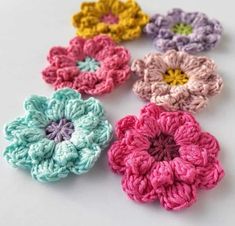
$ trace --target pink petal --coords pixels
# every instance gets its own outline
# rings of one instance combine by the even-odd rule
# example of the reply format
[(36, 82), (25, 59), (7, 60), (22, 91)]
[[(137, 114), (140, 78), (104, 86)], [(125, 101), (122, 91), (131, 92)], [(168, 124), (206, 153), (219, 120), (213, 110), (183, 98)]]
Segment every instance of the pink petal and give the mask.
[(47, 58), (50, 63), (53, 62), (54, 57), (57, 56), (65, 56), (67, 55), (67, 51), (66, 48), (62, 47), (54, 47), (50, 49), (49, 53)]
[(191, 206), (196, 200), (196, 186), (194, 185), (189, 185), (185, 183), (181, 182), (176, 182), (176, 183), (164, 189), (161, 195), (159, 195), (160, 197), (160, 202), (162, 206), (168, 210), (178, 210)]
[(126, 169), (125, 159), (128, 154), (130, 154), (130, 150), (128, 150), (127, 146), (123, 143), (120, 141), (115, 141), (109, 150), (108, 153), (108, 159), (109, 165), (114, 172), (120, 174), (124, 174), (124, 173)]
[(74, 88), (79, 91), (82, 92), (86, 91), (87, 90), (94, 89), (96, 85), (99, 81), (99, 79), (97, 77), (96, 73), (92, 72), (80, 72), (78, 76), (75, 79), (74, 84)]
[(60, 68), (69, 67), (76, 66), (76, 62), (71, 58), (67, 56), (61, 55), (59, 56), (55, 56), (51, 61), (51, 65), (55, 67)]
[(180, 69), (181, 67), (182, 56), (184, 56), (184, 53), (175, 51), (176, 50), (170, 50), (168, 51), (162, 56), (164, 61), (166, 64), (168, 69)]
[(201, 131), (200, 127), (197, 123), (187, 122), (186, 123), (178, 128), (175, 132), (174, 138), (176, 143), (181, 146), (183, 145), (196, 144), (199, 139), (200, 135), (201, 135)]
[(197, 144), (199, 147), (207, 152), (209, 158), (214, 159), (218, 156), (218, 152), (220, 151), (220, 147), (218, 142), (216, 138), (209, 133), (205, 132), (202, 132), (197, 143)]
[(156, 118), (154, 119), (158, 119), (161, 113), (164, 112), (164, 109), (160, 107), (153, 103), (150, 103), (146, 105), (141, 109), (141, 115), (150, 116)]
[(206, 149), (202, 148), (201, 148), (197, 145), (191, 144), (193, 145), (188, 145), (180, 147), (179, 151), (180, 155), (181, 158), (191, 163), (196, 166), (205, 166), (208, 162), (208, 154)]
[(196, 168), (197, 174), (197, 180), (196, 182), (199, 188), (208, 189), (210, 189), (216, 186), (218, 182), (222, 179), (224, 175), (224, 171), (219, 161), (214, 161), (216, 162), (209, 163), (207, 166), (203, 167), (198, 167)]
[(138, 96), (143, 99), (148, 100), (150, 100), (151, 96), (152, 96), (151, 83), (146, 82), (139, 80), (137, 81), (136, 81), (133, 87), (133, 92)]
[(83, 49), (85, 54), (88, 56), (96, 58), (95, 57), (96, 55), (99, 51), (104, 49), (115, 45), (115, 44), (109, 36), (104, 35), (101, 35), (97, 36), (93, 37), (95, 38), (89, 39), (85, 42), (84, 47)]
[(143, 78), (144, 76), (146, 65), (145, 67), (145, 62), (142, 60), (134, 60), (132, 63), (131, 68), (132, 72), (138, 76), (139, 77)]
[(134, 116), (131, 115), (127, 116), (120, 120), (116, 123), (116, 129), (115, 127), (116, 134), (119, 139), (122, 139), (124, 136), (127, 130), (134, 129), (135, 125), (137, 121), (137, 118)]
[(73, 46), (68, 47), (67, 52), (68, 50), (68, 56), (75, 61), (80, 61), (84, 60), (85, 56), (85, 54), (83, 52), (83, 46), (75, 45), (71, 45)]
[(131, 174), (130, 172), (126, 172), (123, 177), (122, 180), (122, 185), (123, 189), (131, 199), (136, 201), (145, 203), (150, 202), (151, 202), (157, 199), (157, 195), (154, 190), (149, 180), (146, 176), (140, 175)]
[(70, 39), (70, 43), (69, 41), (70, 46), (79, 46), (83, 47), (85, 42), (85, 39), (82, 38), (78, 36), (77, 36), (71, 40)]
[(166, 161), (159, 161), (161, 162), (156, 162), (153, 168), (152, 169), (151, 173), (149, 177), (149, 178), (154, 189), (158, 191), (161, 186), (167, 186), (173, 184), (174, 180), (174, 176), (171, 165)]
[(213, 74), (207, 79), (208, 87), (209, 85), (208, 90), (208, 95), (213, 96), (220, 93), (223, 87), (223, 80), (220, 75), (216, 74)]
[(139, 152), (133, 151), (135, 152), (130, 153), (125, 159), (126, 168), (133, 174), (140, 175), (145, 175), (150, 172), (150, 171), (152, 167), (155, 162), (154, 158), (150, 155), (149, 155), (147, 151), (137, 151)]
[(52, 66), (50, 66), (46, 68), (42, 71), (43, 80), (44, 79), (47, 83), (52, 84), (56, 81), (57, 77), (57, 68)]
[(196, 175), (196, 171), (194, 166), (190, 163), (178, 157), (174, 159), (173, 159), (171, 163), (172, 169), (174, 172), (175, 176), (178, 180), (189, 184), (193, 184), (195, 180)]
[(73, 82), (78, 75), (79, 77), (79, 73), (80, 73), (78, 68), (76, 67), (65, 67), (67, 68), (62, 68), (57, 70), (57, 80), (56, 82), (58, 83), (66, 81), (67, 82)]
[(162, 112), (160, 116), (158, 122), (159, 125), (162, 132), (170, 135), (174, 135), (176, 130), (181, 126), (188, 122), (189, 123), (196, 123), (195, 119), (194, 118), (191, 114), (184, 112)]

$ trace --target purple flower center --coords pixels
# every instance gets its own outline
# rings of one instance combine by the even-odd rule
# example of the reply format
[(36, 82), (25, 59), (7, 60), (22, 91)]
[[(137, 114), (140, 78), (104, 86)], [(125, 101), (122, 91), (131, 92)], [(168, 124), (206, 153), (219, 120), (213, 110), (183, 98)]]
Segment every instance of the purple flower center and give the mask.
[(161, 135), (157, 136), (150, 141), (151, 143), (151, 145), (148, 151), (149, 154), (154, 157), (156, 161), (169, 161), (179, 156), (179, 151), (178, 153), (179, 147), (175, 142), (174, 138), (170, 135), (163, 134), (159, 134)]
[(72, 122), (64, 118), (61, 119), (57, 121), (52, 121), (45, 129), (46, 137), (51, 140), (53, 140), (56, 142), (61, 142), (65, 140), (69, 140), (71, 137), (74, 131), (74, 126)]
[(114, 24), (118, 23), (119, 19), (118, 17), (110, 12), (111, 13), (106, 14), (101, 17), (101, 21), (107, 24)]

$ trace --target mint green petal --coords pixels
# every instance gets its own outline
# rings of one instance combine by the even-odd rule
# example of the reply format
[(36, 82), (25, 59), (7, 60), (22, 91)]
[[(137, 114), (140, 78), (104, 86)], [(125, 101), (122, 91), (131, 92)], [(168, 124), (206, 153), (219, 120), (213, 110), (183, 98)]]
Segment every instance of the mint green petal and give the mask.
[(53, 121), (55, 121), (60, 120), (60, 119), (65, 117), (65, 103), (62, 101), (55, 99), (51, 99), (48, 104), (48, 108), (46, 112), (45, 113), (48, 118)]
[(47, 103), (48, 99), (45, 97), (33, 95), (30, 98), (26, 99), (26, 100), (24, 104), (25, 109), (28, 111), (34, 111), (45, 112), (45, 111), (47, 108)]
[(93, 140), (94, 133), (91, 131), (85, 130), (81, 128), (77, 128), (77, 129), (72, 135), (70, 139), (71, 142), (75, 145), (77, 149), (79, 149), (83, 148), (88, 147), (92, 144)]
[(52, 99), (55, 99), (60, 101), (63, 102), (67, 101), (71, 99), (81, 99), (81, 97), (80, 93), (79, 93), (72, 89), (66, 88), (65, 89), (61, 89), (57, 91), (53, 94)]
[(28, 124), (29, 127), (32, 127), (45, 128), (45, 126), (47, 126), (50, 121), (46, 116), (45, 114), (38, 111), (32, 111), (28, 112), (28, 113), (26, 117), (26, 120)]
[(55, 162), (62, 166), (66, 166), (69, 162), (74, 161), (78, 158), (78, 151), (74, 145), (74, 144), (69, 141), (64, 141), (62, 142), (57, 144), (55, 148), (55, 151), (53, 155), (53, 160), (54, 158)]
[(77, 131), (77, 129), (83, 129), (88, 131), (92, 131), (99, 123), (100, 121), (100, 117), (97, 116), (90, 112), (88, 114), (81, 117), (77, 120), (73, 121), (74, 127), (75, 127), (75, 131)]
[(55, 148), (56, 143), (53, 141), (46, 138), (45, 138), (35, 143), (30, 145), (29, 152), (29, 156), (31, 157), (33, 165), (34, 164), (36, 164), (40, 162), (41, 160), (49, 158), (52, 156)]
[(57, 181), (61, 179), (66, 177), (69, 173), (69, 171), (66, 167), (62, 167), (56, 163), (53, 159), (47, 159), (49, 160), (44, 160), (42, 161), (38, 164), (33, 165), (33, 166), (31, 170), (31, 174), (33, 178), (41, 182), (50, 182)]
[(25, 146), (19, 143), (13, 143), (6, 148), (3, 154), (4, 157), (7, 161), (10, 164), (14, 167), (18, 167), (22, 168), (29, 169), (32, 167), (31, 159), (29, 155), (28, 154), (29, 147), (27, 146)]
[(106, 120), (107, 121), (101, 121), (97, 126), (93, 133), (94, 133), (94, 135), (93, 142), (97, 144), (102, 148), (106, 147), (109, 143), (112, 138), (112, 127), (110, 123)]
[(65, 115), (66, 119), (71, 120), (71, 121), (75, 120), (79, 118), (83, 115), (84, 115), (85, 111), (85, 106), (82, 100), (78, 99), (73, 99), (68, 101), (65, 107)]
[(74, 161), (74, 165), (70, 167), (71, 172), (75, 173), (76, 174), (80, 174), (84, 173), (88, 171), (92, 168), (98, 158), (100, 154), (101, 150), (99, 147), (99, 146), (93, 144), (90, 148), (84, 148), (80, 150), (79, 151), (79, 157), (75, 163)]
[(98, 117), (100, 117), (104, 115), (104, 110), (99, 100), (96, 99), (92, 97), (90, 98), (85, 101), (84, 101), (86, 108), (86, 113), (90, 112), (97, 116)]
[(25, 120), (25, 118), (17, 118), (17, 119), (7, 124), (6, 123), (5, 129), (5, 133), (6, 139), (10, 141), (14, 139), (17, 133), (18, 133), (22, 130), (26, 128), (27, 128), (27, 124)]

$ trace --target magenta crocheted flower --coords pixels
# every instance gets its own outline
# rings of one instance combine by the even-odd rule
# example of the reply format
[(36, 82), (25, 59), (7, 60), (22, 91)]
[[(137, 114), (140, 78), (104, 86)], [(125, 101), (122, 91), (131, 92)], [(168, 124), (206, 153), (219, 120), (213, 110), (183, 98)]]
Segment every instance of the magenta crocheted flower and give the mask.
[(178, 52), (174, 50), (170, 50), (165, 53), (154, 53), (146, 55), (143, 60), (135, 60), (132, 65), (132, 70), (140, 79), (134, 84), (133, 89), (134, 92), (143, 99), (148, 100), (162, 106), (168, 110), (182, 110), (192, 112), (196, 112), (205, 107), (208, 102), (208, 98), (221, 92), (223, 82), (222, 78), (218, 74), (215, 63), (207, 57), (201, 56), (194, 56), (184, 52)]
[(211, 134), (201, 131), (200, 127), (191, 114), (184, 112), (168, 112), (154, 104), (150, 103), (143, 108), (139, 118), (132, 116), (127, 116), (120, 120), (116, 125), (116, 133), (118, 140), (113, 144), (108, 152), (109, 164), (114, 172), (122, 175), (122, 185), (123, 189), (131, 199), (144, 203), (159, 200), (162, 206), (169, 210), (177, 210), (188, 207), (196, 201), (197, 189), (210, 189), (216, 186), (223, 176), (224, 172), (217, 158), (220, 148), (217, 140)]
[(72, 88), (82, 93), (93, 95), (98, 95), (108, 93), (112, 91), (114, 87), (123, 83), (129, 78), (130, 74), (130, 66), (129, 68), (130, 55), (127, 49), (117, 45), (112, 41), (110, 37), (104, 35), (100, 35), (88, 40), (78, 37), (76, 37), (70, 41), (68, 48), (62, 47), (53, 47), (50, 51), (48, 56), (49, 66), (42, 72), (44, 80), (56, 89), (67, 87)]
[(150, 22), (145, 26), (144, 31), (154, 39), (153, 42), (156, 48), (164, 52), (170, 49), (172, 49), (189, 52), (198, 52), (211, 50), (213, 48), (217, 45), (221, 38), (223, 29), (219, 21), (213, 19), (209, 19), (204, 13), (196, 12), (185, 12), (180, 9), (173, 9), (168, 12), (166, 16), (158, 14), (156, 14), (150, 18)]

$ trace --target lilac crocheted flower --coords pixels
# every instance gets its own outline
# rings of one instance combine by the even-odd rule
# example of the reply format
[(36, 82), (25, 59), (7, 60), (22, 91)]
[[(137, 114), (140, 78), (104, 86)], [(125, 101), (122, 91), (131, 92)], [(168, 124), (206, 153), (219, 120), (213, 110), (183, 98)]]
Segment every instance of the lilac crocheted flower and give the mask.
[(215, 47), (218, 43), (220, 41), (223, 29), (219, 21), (213, 19), (209, 19), (204, 13), (196, 12), (185, 12), (180, 9), (173, 9), (168, 12), (166, 16), (158, 14), (152, 16), (149, 23), (145, 26), (144, 31), (153, 38), (153, 42), (155, 47), (160, 50), (164, 52), (168, 50), (173, 49), (187, 52), (192, 53), (210, 50)]

